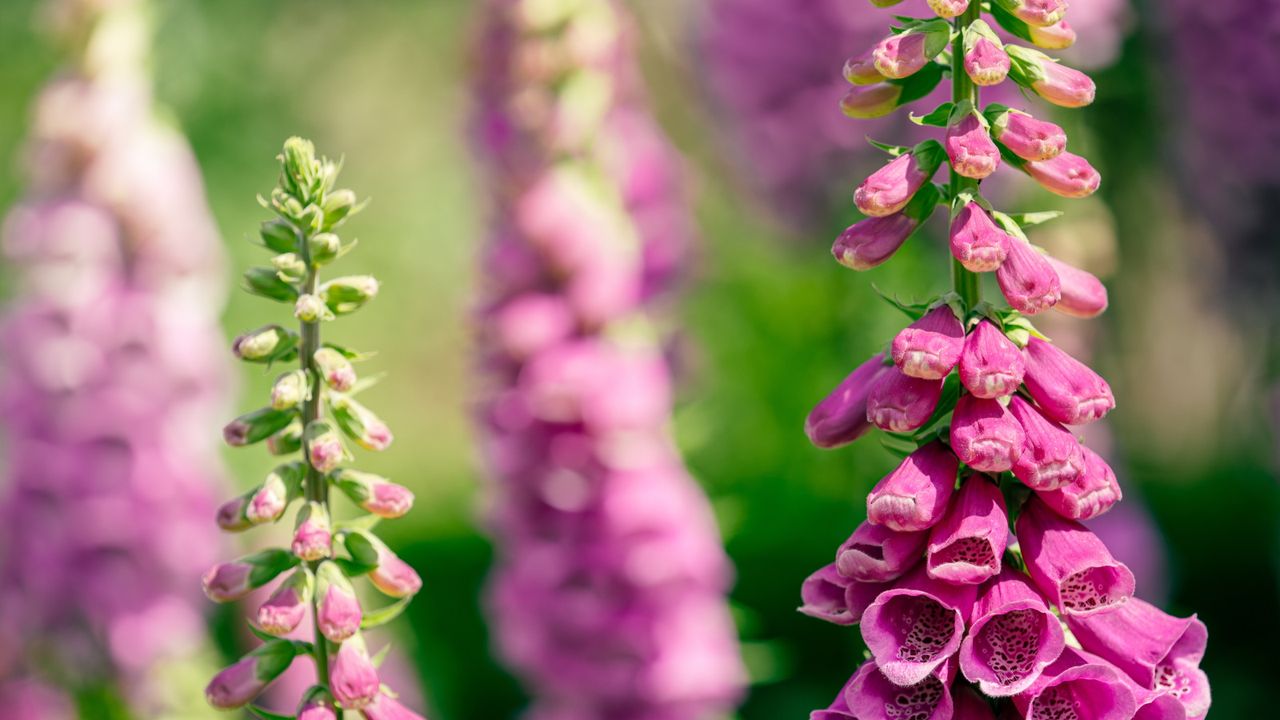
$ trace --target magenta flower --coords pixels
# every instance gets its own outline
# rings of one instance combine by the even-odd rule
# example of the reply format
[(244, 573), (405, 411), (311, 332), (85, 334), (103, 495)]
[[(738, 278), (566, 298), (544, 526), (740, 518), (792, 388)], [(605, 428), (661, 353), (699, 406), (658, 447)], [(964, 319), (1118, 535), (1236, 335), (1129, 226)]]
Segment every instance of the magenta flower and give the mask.
[(1021, 454), (1012, 467), (1015, 476), (1033, 490), (1042, 491), (1052, 491), (1074, 482), (1086, 472), (1086, 463), (1082, 448), (1075, 436), (1058, 423), (1043, 416), (1039, 409), (1019, 396), (1010, 398), (1008, 409), (1023, 429), (1026, 440)]
[(400, 598), (415, 594), (422, 587), (422, 580), (415, 570), (392, 552), (389, 548), (379, 542), (377, 546), (377, 565), (368, 575), (370, 582), (381, 592), (391, 597)]
[(865, 610), (888, 585), (884, 583), (869, 583), (852, 580), (841, 574), (834, 563), (812, 573), (801, 585), (801, 596), (802, 604), (798, 610), (805, 615), (840, 625), (851, 625), (859, 623)]
[(873, 62), (877, 71), (886, 78), (901, 79), (914, 74), (923, 68), (946, 47), (950, 30), (948, 24), (938, 21), (924, 23), (913, 29), (903, 33), (891, 35), (878, 43), (872, 51)]
[(1016, 524), (1016, 533), (1029, 573), (1037, 585), (1065, 615), (1085, 615), (1109, 611), (1124, 604), (1133, 595), (1135, 584), (1133, 575), (1125, 565), (1115, 560), (1102, 542), (1091, 532), (1077, 522), (1059, 517), (1038, 498), (1030, 498), (1024, 506)]
[(1069, 628), (1085, 648), (1117, 666), (1143, 688), (1149, 691), (1171, 695), (1183, 705), (1188, 718), (1202, 717), (1209, 711), (1210, 694), (1207, 676), (1198, 668), (1207, 644), (1207, 628), (1196, 617), (1178, 618), (1167, 614), (1143, 600), (1134, 598), (1112, 612), (1067, 617)]
[(1104, 513), (1122, 499), (1122, 492), (1113, 470), (1099, 455), (1088, 448), (1081, 448), (1085, 469), (1075, 479), (1050, 490), (1038, 491), (1039, 498), (1055, 512), (1065, 518), (1082, 521), (1091, 519)]
[(1067, 137), (1061, 127), (1050, 122), (1039, 120), (1024, 112), (1010, 109), (1000, 113), (991, 120), (991, 136), (1020, 158), (1029, 161), (1043, 161), (1052, 159), (1060, 155), (1066, 149)]
[(1000, 330), (990, 320), (982, 319), (966, 337), (958, 365), (960, 381), (973, 397), (985, 399), (999, 399), (1013, 394), (1022, 384), (1025, 368), (1021, 350)]
[(1051, 343), (1032, 336), (1024, 350), (1026, 369), (1024, 380), (1028, 391), (1045, 416), (1067, 425), (1077, 425), (1089, 423), (1101, 418), (1116, 405), (1109, 384), (1092, 370)]
[(330, 562), (321, 563), (316, 572), (316, 623), (321, 633), (331, 642), (341, 643), (352, 637), (359, 631), (363, 615), (361, 607), (350, 582), (336, 565)]
[(1009, 533), (1005, 501), (997, 484), (984, 475), (974, 474), (965, 480), (945, 516), (929, 533), (926, 563), (926, 571), (930, 578), (956, 584), (975, 584), (983, 582), (1000, 572)]
[(953, 717), (954, 705), (950, 688), (953, 672), (939, 668), (940, 672), (929, 675), (919, 682), (905, 687), (892, 682), (877, 667), (875, 661), (869, 661), (858, 670), (844, 691), (844, 699), (851, 712), (850, 717), (872, 719), (909, 718), (913, 720), (946, 720)]
[(1008, 257), (996, 272), (997, 280), (1003, 295), (1013, 308), (1025, 314), (1035, 314), (1055, 306), (1061, 298), (1060, 281), (1046, 257), (1024, 240), (1010, 236)]
[(975, 20), (966, 30), (964, 36), (964, 70), (976, 86), (994, 86), (1004, 81), (1010, 70), (1011, 62), (999, 38), (983, 20)]
[(901, 576), (917, 564), (923, 552), (928, 536), (925, 532), (898, 532), (883, 526), (863, 522), (837, 550), (836, 567), (841, 575), (860, 582), (871, 583), (883, 583)]
[(965, 204), (952, 220), (949, 237), (951, 254), (970, 272), (987, 272), (997, 270), (1005, 260), (1011, 246), (1015, 241), (997, 227), (984, 209), (976, 203), (970, 202)]
[(377, 673), (369, 657), (363, 638), (357, 634), (341, 644), (336, 655), (332, 660), (329, 677), (329, 688), (338, 704), (344, 709), (353, 710), (360, 710), (371, 704), (379, 694), (380, 684)]
[(202, 583), (205, 594), (212, 600), (216, 602), (229, 602), (242, 598), (255, 588), (251, 585), (250, 576), (254, 569), (253, 565), (247, 562), (235, 561), (216, 565), (208, 570), (202, 578)]
[(1006, 569), (981, 589), (973, 610), (969, 631), (959, 651), (959, 666), (966, 679), (977, 684), (984, 694), (995, 697), (1006, 697), (1021, 693), (1039, 678), (1044, 669), (1056, 660), (1064, 649), (1064, 634), (1058, 618), (1051, 613), (1043, 597), (1022, 574), (1010, 569)]
[(1061, 299), (1054, 309), (1076, 317), (1089, 318), (1095, 317), (1105, 311), (1108, 305), (1108, 294), (1105, 287), (1098, 278), (1088, 272), (1074, 267), (1050, 256), (1045, 256), (1059, 278), (1061, 289)]
[(975, 601), (977, 592), (977, 585), (955, 585), (930, 579), (921, 567), (878, 596), (862, 615), (860, 626), (863, 638), (880, 672), (892, 683), (899, 686), (911, 686), (924, 681), (959, 650), (967, 621)]
[(1066, 198), (1083, 198), (1091, 195), (1099, 188), (1101, 181), (1100, 174), (1082, 157), (1065, 151), (1050, 159), (1039, 161), (1029, 161), (1023, 166), (1026, 173), (1048, 191)]
[(1095, 98), (1096, 88), (1092, 80), (1080, 71), (1061, 65), (1039, 51), (1010, 44), (1007, 49), (1012, 61), (1011, 73), (1018, 83), (1032, 90), (1043, 99), (1055, 105), (1068, 108), (1079, 108), (1091, 104)]
[(1104, 660), (1067, 646), (1055, 662), (1049, 665), (1029, 689), (1013, 698), (1015, 707), (1028, 718), (1051, 718), (1070, 713), (1083, 720), (1124, 720), (1133, 717), (1137, 709), (1137, 702), (1133, 690), (1125, 681), (1122, 673)]
[(977, 115), (971, 113), (964, 116), (948, 128), (944, 145), (952, 167), (958, 173), (963, 176), (976, 179), (983, 179), (991, 175), (998, 167), (1000, 160), (999, 151), (982, 122)]
[(850, 226), (837, 237), (832, 247), (832, 254), (840, 264), (858, 271), (871, 269), (887, 261), (905, 242), (919, 226), (919, 221), (911, 217), (905, 212), (898, 212), (887, 216), (866, 218)]
[(921, 447), (904, 459), (898, 467), (878, 482), (867, 498), (867, 517), (870, 522), (900, 532), (913, 532), (929, 529), (941, 520), (946, 511), (954, 489), (959, 461), (953, 453), (938, 441)]
[(960, 460), (976, 470), (987, 472), (1002, 472), (1010, 469), (1020, 456), (1025, 440), (1025, 435), (1021, 426), (1007, 408), (997, 400), (988, 400), (965, 394), (958, 399), (954, 412), (950, 433), (950, 442), (953, 450)]
[(821, 448), (835, 448), (852, 442), (862, 436), (871, 427), (867, 413), (867, 402), (871, 389), (882, 376), (891, 371), (892, 366), (884, 364), (884, 354), (877, 354), (858, 367), (809, 413), (805, 423), (805, 432), (813, 444)]
[(305, 618), (310, 603), (313, 583), (311, 576), (307, 571), (299, 569), (293, 572), (257, 610), (257, 623), (259, 628), (272, 635), (285, 636), (297, 629)]
[(928, 380), (938, 380), (948, 375), (958, 362), (964, 346), (964, 328), (949, 305), (939, 305), (896, 335), (892, 344), (892, 356), (894, 363), (902, 373), (910, 377)]
[(927, 141), (894, 159), (871, 175), (855, 190), (854, 201), (859, 210), (869, 217), (884, 217), (903, 210), (919, 190), (933, 177), (945, 156), (945, 152), (940, 144), (935, 141)]
[(867, 418), (870, 423), (882, 429), (893, 432), (905, 432), (921, 428), (934, 413), (940, 398), (943, 380), (927, 380), (910, 377), (894, 368), (881, 376), (872, 387), (867, 399)]

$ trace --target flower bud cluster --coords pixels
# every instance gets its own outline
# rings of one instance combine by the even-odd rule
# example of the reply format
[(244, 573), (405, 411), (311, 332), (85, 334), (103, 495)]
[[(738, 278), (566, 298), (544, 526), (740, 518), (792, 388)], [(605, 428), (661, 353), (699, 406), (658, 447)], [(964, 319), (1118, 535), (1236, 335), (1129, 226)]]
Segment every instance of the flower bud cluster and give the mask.
[[(216, 602), (232, 602), (274, 582), (274, 590), (258, 608), (253, 623), (259, 636), (274, 637), (213, 678), (205, 693), (215, 708), (230, 709), (249, 705), (299, 656), (312, 655), (317, 669), (316, 683), (299, 701), (297, 717), (309, 720), (337, 720), (341, 711), (360, 711), (366, 720), (420, 718), (384, 690), (362, 632), (394, 619), (422, 585), (419, 575), (367, 529), (378, 519), (404, 516), (414, 503), (411, 491), (384, 478), (345, 466), (353, 457), (348, 442), (374, 452), (389, 448), (393, 436), (386, 423), (355, 397), (363, 388), (354, 365), (363, 355), (346, 347), (320, 341), (324, 322), (358, 311), (378, 293), (378, 282), (370, 276), (346, 276), (320, 282), (320, 269), (348, 252), (353, 244), (340, 239), (335, 230), (362, 206), (350, 190), (336, 189), (337, 164), (317, 156), (311, 142), (292, 137), (283, 147), (279, 185), (264, 204), (278, 216), (262, 224), (261, 245), (276, 254), (270, 264), (246, 273), (246, 291), (293, 308), (299, 331), (271, 324), (237, 337), (232, 352), (246, 362), (268, 364), (297, 360), (299, 367), (277, 376), (267, 406), (240, 416), (224, 428), (224, 440), (234, 447), (265, 443), (273, 455), (290, 457), (245, 494), (226, 502), (217, 512), (217, 524), (229, 533), (281, 521), (292, 511), (293, 535), (288, 547), (268, 549), (210, 568), (202, 578), (206, 595)], [(361, 576), (392, 602), (368, 613), (358, 597), (354, 579)], [(337, 522), (329, 504), (331, 488), (347, 496), (364, 517)], [(297, 639), (308, 617), (313, 624), (310, 642)]]
[(534, 699), (529, 718), (710, 717), (732, 708), (744, 682), (733, 625), (724, 597), (731, 575), (708, 502), (686, 470), (668, 431), (672, 409), (671, 371), (646, 314), (646, 300), (671, 282), (691, 223), (680, 193), (678, 160), (647, 111), (630, 40), (631, 26), (622, 4), (607, 0), (549, 3), (533, 0), (494, 0), (487, 6), (477, 82), (478, 150), (488, 166), (496, 209), (491, 245), (483, 260), (481, 364), (485, 380), (479, 420), (486, 456), (498, 490), (491, 518), (500, 557), (489, 591), (499, 651), (525, 682)]
[[(7, 305), (0, 320), (6, 345), (0, 356), (0, 432), (4, 458), (0, 498), (0, 716), (18, 718), (70, 718), (78, 713), (71, 696), (110, 697), (116, 712), (136, 717), (166, 717), (180, 712), (182, 689), (163, 668), (198, 661), (207, 634), (194, 580), (218, 552), (219, 536), (207, 522), (225, 474), (214, 439), (203, 430), (221, 415), (229, 364), (220, 356), (223, 252), (194, 157), (184, 138), (158, 117), (145, 64), (150, 31), (141, 1), (62, 0), (42, 3), (68, 56), (60, 72), (31, 100), (31, 124), (22, 154), (24, 193), (2, 221)], [(86, 47), (95, 48), (94, 63), (82, 61)]]
[[(1058, 195), (1083, 198), (1098, 187), (1098, 174), (1082, 159), (1068, 152), (1061, 128), (998, 104), (979, 110), (977, 88), (1011, 79), (1053, 104), (1076, 108), (1093, 100), (1093, 81), (1032, 49), (1001, 40), (982, 19), (979, 4), (929, 3), (939, 17), (904, 23), (874, 50), (875, 67), (888, 79), (921, 71), (943, 51), (926, 37), (949, 18), (956, 97), (922, 120), (947, 129), (944, 144), (929, 140), (912, 148), (890, 148), (895, 158), (855, 190), (855, 204), (868, 217), (842, 234), (833, 249), (841, 263), (860, 271), (883, 262), (942, 203), (952, 207), (950, 247), (956, 266), (956, 291), (910, 310), (917, 319), (894, 338), (888, 352), (867, 360), (811, 412), (805, 428), (818, 447), (838, 447), (878, 427), (909, 448), (902, 462), (868, 494), (866, 520), (802, 586), (803, 613), (839, 624), (859, 626), (870, 655), (829, 708), (812, 714), (820, 720), (995, 718), (1106, 720), (1203, 718), (1209, 709), (1209, 682), (1199, 667), (1208, 634), (1197, 618), (1175, 618), (1135, 597), (1135, 577), (1082, 522), (1106, 512), (1122, 498), (1116, 475), (1070, 428), (1101, 420), (1116, 404), (1108, 382), (1039, 333), (1027, 316), (1052, 308), (1087, 318), (1106, 309), (1106, 290), (1094, 276), (1048, 257), (1030, 245), (1021, 228), (1046, 217), (998, 213), (979, 193), (980, 181), (1006, 161)], [(1014, 37), (1049, 43), (1066, 34), (1065, 0), (993, 0), (992, 19)], [(980, 302), (976, 273), (994, 272), (1009, 309)], [(945, 161), (952, 171), (948, 186), (932, 186), (932, 177)]]

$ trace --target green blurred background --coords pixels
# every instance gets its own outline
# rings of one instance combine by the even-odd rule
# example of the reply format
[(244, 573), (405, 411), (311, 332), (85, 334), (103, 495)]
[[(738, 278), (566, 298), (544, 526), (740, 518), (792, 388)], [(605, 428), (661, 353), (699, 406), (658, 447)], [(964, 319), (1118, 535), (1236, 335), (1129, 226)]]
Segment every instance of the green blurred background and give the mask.
[[(368, 458), (367, 467), (411, 486), (419, 500), (410, 519), (384, 525), (387, 538), (424, 576), (427, 585), (393, 633), (421, 675), (429, 717), (456, 720), (511, 718), (523, 702), (520, 689), (491, 658), (479, 598), (492, 551), (479, 524), (486, 485), (468, 427), (470, 327), (475, 250), (484, 239), (485, 200), (464, 138), (469, 107), (467, 45), (478, 4), (468, 0), (303, 1), (177, 0), (157, 4), (157, 92), (195, 148), (235, 270), (260, 260), (245, 239), (265, 215), (253, 199), (275, 182), (274, 156), (283, 137), (307, 135), (326, 153), (346, 155), (345, 182), (374, 202), (349, 228), (363, 243), (348, 268), (378, 275), (385, 290), (371, 311), (332, 326), (335, 338), (382, 352), (373, 364), (390, 379), (367, 394), (399, 436), (393, 451)], [(941, 243), (912, 242), (888, 266), (857, 278), (831, 261), (826, 249), (842, 218), (806, 237), (784, 237), (735, 186), (704, 99), (690, 31), (693, 0), (645, 0), (633, 3), (640, 14), (646, 71), (664, 124), (690, 160), (703, 238), (675, 324), (692, 351), (675, 428), (690, 465), (713, 499), (739, 577), (734, 597), (756, 686), (740, 715), (753, 720), (800, 718), (828, 701), (862, 656), (858, 635), (796, 614), (800, 579), (825, 562), (861, 517), (863, 495), (894, 461), (873, 439), (834, 453), (812, 449), (800, 428), (808, 409), (854, 365), (892, 336), (904, 318), (877, 299), (870, 284), (918, 298), (946, 283)], [(1215, 238), (1178, 200), (1168, 176), (1168, 138), (1153, 98), (1164, 83), (1141, 21), (1116, 66), (1096, 74), (1100, 100), (1077, 119), (1071, 141), (1096, 163), (1106, 179), (1100, 194), (1117, 239), (1111, 311), (1099, 323), (1097, 364), (1115, 388), (1120, 407), (1111, 417), (1120, 474), (1132, 503), (1144, 499), (1167, 543), (1171, 611), (1198, 611), (1212, 631), (1205, 667), (1213, 681), (1215, 718), (1272, 717), (1273, 651), (1280, 643), (1275, 556), (1278, 500), (1268, 399), (1275, 361), (1272, 308), (1222, 290), (1202, 260)], [(20, 194), (18, 160), (29, 104), (58, 59), (33, 26), (33, 0), (3, 0), (0, 11), (0, 208)], [(263, 322), (263, 304), (236, 292), (225, 313), (227, 335)], [(247, 485), (268, 467), (261, 453), (227, 453), (237, 482)], [(268, 375), (242, 368), (242, 406), (266, 391)], [(233, 654), (240, 639), (228, 613), (217, 621), (222, 650)]]

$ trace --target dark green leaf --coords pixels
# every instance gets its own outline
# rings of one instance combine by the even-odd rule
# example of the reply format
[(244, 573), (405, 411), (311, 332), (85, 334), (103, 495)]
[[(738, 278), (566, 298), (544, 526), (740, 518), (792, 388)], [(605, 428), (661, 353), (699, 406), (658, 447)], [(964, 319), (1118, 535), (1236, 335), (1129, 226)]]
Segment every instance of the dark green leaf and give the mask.
[(908, 77), (898, 80), (890, 80), (889, 82), (900, 86), (902, 91), (897, 104), (902, 106), (928, 96), (941, 82), (946, 69), (941, 63), (931, 62), (919, 71)]
[(950, 116), (956, 104), (950, 102), (945, 102), (936, 107), (934, 110), (923, 116), (909, 115), (909, 119), (915, 124), (924, 126), (947, 127)]

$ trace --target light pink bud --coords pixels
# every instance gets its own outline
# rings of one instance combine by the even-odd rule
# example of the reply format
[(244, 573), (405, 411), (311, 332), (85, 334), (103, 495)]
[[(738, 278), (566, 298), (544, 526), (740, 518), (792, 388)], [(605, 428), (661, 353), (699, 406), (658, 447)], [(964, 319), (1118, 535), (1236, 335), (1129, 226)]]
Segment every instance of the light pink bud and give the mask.
[(862, 54), (848, 59), (843, 68), (843, 77), (851, 84), (861, 86), (882, 82), (885, 78), (875, 67), (874, 63), (873, 50), (868, 50)]
[(1007, 234), (997, 227), (991, 218), (981, 206), (973, 202), (969, 202), (955, 215), (950, 228), (950, 249), (953, 257), (971, 272), (987, 272), (997, 270), (1005, 260), (1013, 241)]
[(1061, 299), (1054, 309), (1072, 316), (1086, 318), (1095, 317), (1105, 311), (1108, 306), (1108, 294), (1106, 288), (1097, 277), (1086, 271), (1074, 267), (1050, 256), (1046, 257), (1060, 279), (1061, 289)]
[(1086, 106), (1093, 102), (1096, 92), (1095, 84), (1086, 74), (1058, 63), (1039, 51), (1011, 44), (1006, 49), (1012, 60), (1011, 72), (1019, 83), (1030, 88), (1046, 101), (1063, 107), (1074, 108)]
[(851, 88), (842, 98), (840, 102), (841, 111), (848, 117), (855, 119), (871, 119), (881, 117), (890, 113), (897, 108), (902, 92), (901, 86), (886, 83), (881, 84)]
[(974, 396), (985, 399), (997, 399), (1012, 395), (1022, 383), (1025, 367), (1021, 351), (993, 322), (983, 319), (967, 336), (958, 366), (961, 383)]
[(414, 594), (419, 591), (422, 585), (422, 580), (416, 571), (384, 545), (379, 544), (377, 562), (377, 567), (370, 571), (369, 578), (372, 584), (381, 592), (391, 597), (401, 598)]
[(837, 551), (836, 566), (841, 575), (860, 582), (881, 583), (896, 579), (917, 564), (922, 554), (928, 536), (922, 532), (898, 532), (883, 526), (863, 522)]
[(305, 436), (308, 459), (312, 467), (322, 473), (327, 473), (337, 468), (340, 463), (347, 458), (347, 452), (338, 433), (327, 423), (320, 421), (313, 421), (306, 427)]
[(1099, 173), (1082, 157), (1065, 151), (1050, 160), (1027, 162), (1024, 166), (1025, 171), (1046, 190), (1066, 198), (1083, 198), (1093, 194), (1100, 187), (1101, 178)]
[(854, 270), (868, 270), (885, 262), (893, 255), (919, 226), (919, 222), (902, 211), (888, 216), (866, 218), (854, 224), (841, 233), (832, 246), (832, 254), (839, 263)]
[(329, 687), (335, 699), (342, 708), (350, 710), (359, 710), (369, 705), (379, 694), (380, 684), (377, 673), (370, 659), (364, 642), (361, 636), (357, 635), (341, 644), (331, 664), (329, 676)]
[(882, 674), (897, 686), (909, 686), (923, 681), (959, 650), (967, 621), (977, 596), (978, 585), (956, 585), (931, 579), (925, 573), (923, 568), (917, 568), (880, 595), (864, 612), (860, 625), (863, 638)]
[(921, 70), (931, 59), (927, 54), (928, 34), (921, 32), (906, 32), (889, 36), (878, 43), (872, 51), (874, 67), (882, 76), (892, 79), (899, 79), (907, 77)]
[(1041, 27), (1032, 25), (1028, 26), (1031, 42), (1041, 48), (1053, 50), (1067, 49), (1073, 46), (1077, 39), (1077, 34), (1065, 19), (1064, 19), (1051, 25)]
[(299, 369), (280, 375), (273, 385), (270, 396), (272, 408), (279, 410), (288, 410), (296, 407), (308, 398), (310, 389), (307, 373)]
[(259, 647), (239, 661), (218, 673), (211, 681), (205, 691), (207, 701), (213, 707), (219, 709), (234, 709), (242, 707), (253, 701), (267, 686), (289, 667), (296, 655), (295, 645), (287, 641), (273, 641)]
[(985, 475), (975, 474), (965, 480), (945, 516), (929, 533), (926, 561), (926, 572), (930, 578), (954, 584), (975, 584), (984, 582), (1000, 572), (1009, 533), (1006, 505), (998, 485)]
[(254, 568), (252, 564), (240, 561), (217, 564), (208, 570), (202, 577), (202, 583), (205, 594), (212, 600), (216, 602), (229, 602), (242, 598), (254, 589), (250, 584), (250, 576)]
[(944, 19), (951, 19), (959, 16), (968, 8), (970, 0), (928, 0), (928, 4), (935, 14)]
[(261, 485), (249, 497), (248, 504), (245, 510), (245, 516), (250, 524), (257, 525), (278, 520), (283, 514), (289, 501), (289, 490), (286, 481), (288, 475), (296, 471), (289, 466), (284, 466), (270, 473)]
[(1060, 517), (1036, 497), (1032, 497), (1024, 505), (1016, 523), (1016, 534), (1029, 573), (1039, 589), (1065, 614), (1085, 615), (1113, 610), (1128, 601), (1134, 593), (1135, 581), (1132, 572), (1123, 564), (1114, 559), (1103, 542), (1081, 524)]
[(930, 311), (897, 334), (892, 343), (892, 356), (895, 364), (902, 373), (911, 377), (929, 380), (937, 380), (946, 377), (958, 362), (964, 345), (964, 328), (949, 305), (942, 305)]
[(886, 365), (883, 354), (877, 354), (858, 367), (808, 414), (805, 424), (805, 432), (814, 445), (821, 448), (835, 448), (852, 442), (862, 436), (871, 426), (867, 418), (867, 402), (871, 389), (880, 377), (892, 370), (892, 366)]
[(902, 211), (915, 195), (935, 174), (945, 155), (942, 146), (935, 141), (926, 141), (913, 150), (896, 158), (872, 174), (855, 190), (854, 201), (859, 210), (869, 217), (883, 217)]
[(1062, 128), (1050, 122), (1039, 120), (1026, 113), (1014, 110), (1010, 110), (997, 116), (992, 123), (992, 136), (1020, 158), (1030, 161), (1041, 161), (1055, 158), (1064, 151), (1067, 143), (1067, 137)]
[(945, 513), (953, 493), (958, 469), (958, 460), (952, 452), (939, 442), (935, 441), (921, 447), (904, 459), (898, 467), (878, 482), (867, 498), (867, 517), (870, 522), (901, 532), (914, 532), (929, 529), (940, 521)]
[(296, 527), (291, 546), (292, 552), (302, 560), (312, 562), (329, 557), (331, 553), (332, 533), (328, 514), (323, 504), (316, 502), (310, 502), (302, 507), (298, 514)]
[(413, 712), (386, 693), (381, 693), (373, 701), (361, 711), (366, 720), (426, 720), (423, 716)]
[(908, 432), (922, 427), (932, 416), (940, 399), (943, 381), (912, 378), (894, 368), (891, 372), (885, 373), (872, 388), (867, 401), (867, 419), (875, 426), (890, 432)]
[(326, 385), (338, 392), (346, 392), (351, 390), (357, 382), (357, 377), (353, 364), (340, 352), (332, 348), (322, 347), (314, 353), (312, 357), (316, 370)]
[(1000, 162), (999, 150), (991, 139), (982, 123), (976, 115), (970, 113), (948, 128), (945, 140), (945, 147), (952, 166), (959, 175), (975, 179), (984, 179), (995, 171)]
[(1025, 240), (1009, 236), (1009, 251), (1004, 263), (996, 271), (997, 281), (1002, 292), (1011, 307), (1027, 315), (1035, 314), (1050, 308), (1057, 304), (1061, 297), (1060, 282), (1058, 276), (1044, 255), (1033, 248)]
[(1122, 499), (1122, 492), (1114, 471), (1097, 453), (1086, 447), (1081, 447), (1085, 468), (1075, 479), (1052, 490), (1038, 492), (1040, 499), (1057, 514), (1073, 520), (1085, 521), (1101, 515)]
[(997, 0), (1001, 6), (1008, 10), (1015, 17), (1032, 26), (1047, 26), (1059, 22), (1065, 16), (1068, 5), (1067, 0)]
[(960, 459), (972, 468), (985, 472), (1002, 472), (1011, 469), (1021, 453), (1025, 438), (1022, 428), (1006, 407), (996, 400), (981, 399), (966, 393), (957, 400), (950, 432), (950, 442), (953, 450)]
[(987, 38), (978, 38), (973, 44), (972, 48), (966, 52), (964, 59), (964, 69), (976, 86), (994, 86), (1004, 81), (1010, 71), (1010, 61), (1008, 55), (999, 45)]
[(253, 525), (243, 515), (248, 502), (246, 498), (242, 496), (229, 500), (219, 507), (216, 514), (216, 522), (220, 529), (229, 532), (237, 532), (247, 529)]
[(413, 493), (406, 488), (375, 474), (348, 469), (340, 469), (332, 474), (330, 480), (360, 507), (368, 512), (388, 519), (401, 517), (411, 509), (414, 499)]
[(299, 626), (306, 615), (312, 592), (312, 580), (310, 574), (303, 569), (294, 571), (259, 608), (257, 614), (257, 623), (260, 629), (272, 635), (283, 636), (292, 632)]
[(1024, 358), (1027, 368), (1024, 380), (1028, 390), (1046, 416), (1066, 425), (1078, 425), (1092, 422), (1106, 415), (1115, 405), (1114, 397), (1107, 382), (1085, 365), (1051, 343), (1033, 336), (1024, 350)]
[(362, 611), (353, 587), (337, 565), (331, 562), (324, 562), (317, 570), (316, 590), (318, 599), (317, 612), (317, 623), (322, 634), (332, 642), (340, 643), (355, 635), (359, 630), (363, 618)]
[(1026, 439), (1022, 452), (1012, 469), (1015, 476), (1029, 487), (1038, 491), (1049, 491), (1074, 482), (1086, 471), (1086, 462), (1083, 450), (1076, 438), (1063, 426), (1041, 414), (1040, 410), (1019, 396), (1015, 396), (1010, 399), (1009, 410), (1023, 428)]
[(297, 709), (296, 715), (298, 720), (338, 720), (338, 711), (330, 695), (323, 687), (315, 686), (304, 695)]
[(371, 410), (350, 396), (340, 396), (333, 399), (330, 404), (335, 419), (345, 434), (363, 448), (372, 451), (381, 451), (389, 447), (394, 438), (387, 424)]

